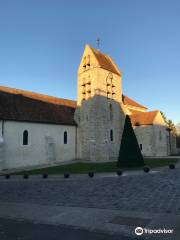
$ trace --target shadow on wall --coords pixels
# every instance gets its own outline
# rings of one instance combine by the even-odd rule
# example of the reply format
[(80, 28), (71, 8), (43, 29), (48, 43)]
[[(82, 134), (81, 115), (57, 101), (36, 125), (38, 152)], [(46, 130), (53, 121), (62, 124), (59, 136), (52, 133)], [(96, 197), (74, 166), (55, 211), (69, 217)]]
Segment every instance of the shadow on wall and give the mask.
[[(123, 104), (117, 101), (108, 98), (103, 96), (96, 95), (82, 102), (81, 106), (78, 106), (75, 112), (75, 120), (78, 126), (77, 131), (77, 159), (92, 161), (106, 162), (107, 161), (117, 161), (119, 152), (120, 146), (124, 125), (125, 116), (129, 113)], [(143, 155), (151, 157), (156, 156), (164, 156), (173, 155), (177, 153), (175, 136), (169, 131), (166, 126), (155, 124), (149, 125), (142, 125), (134, 126), (134, 130), (141, 150)]]
[(110, 161), (114, 161), (118, 159), (119, 150), (120, 146), (121, 139), (124, 126), (124, 122), (126, 114), (126, 111), (122, 103), (116, 101), (103, 96), (96, 95), (90, 98), (85, 101), (82, 101), (82, 105), (77, 107), (75, 114), (75, 120), (78, 126), (77, 133), (77, 158), (80, 159), (90, 161), (98, 161), (103, 162)]

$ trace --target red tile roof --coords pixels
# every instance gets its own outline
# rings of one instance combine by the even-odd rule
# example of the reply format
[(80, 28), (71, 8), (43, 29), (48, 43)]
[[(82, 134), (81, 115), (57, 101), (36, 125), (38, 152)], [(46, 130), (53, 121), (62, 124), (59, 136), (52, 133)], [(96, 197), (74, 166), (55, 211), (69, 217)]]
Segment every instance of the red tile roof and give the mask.
[(109, 71), (118, 75), (122, 75), (121, 74), (118, 68), (113, 61), (109, 56), (103, 53), (98, 50), (91, 47), (92, 50), (98, 62), (100, 67)]
[(60, 124), (71, 125), (75, 125), (74, 117), (74, 113), (76, 108), (76, 101), (69, 100), (52, 97), (44, 95), (16, 89), (3, 87), (0, 87), (0, 119), (8, 120), (23, 121), (36, 122), (47, 123)]
[(137, 107), (142, 108), (145, 110), (148, 108), (140, 104), (128, 97), (124, 95), (122, 95), (122, 99), (125, 106), (126, 105)]
[(136, 110), (132, 109), (128, 109), (131, 113), (132, 114), (138, 114), (143, 112), (145, 111)]
[(1, 86), (0, 87), (0, 91), (1, 91), (14, 94), (19, 94), (33, 99), (40, 100), (46, 102), (55, 104), (60, 105), (68, 106), (71, 107), (76, 108), (77, 104), (76, 101), (72, 100), (59, 98), (42, 94), (29, 91), (22, 90), (18, 89), (12, 88)]
[(134, 114), (130, 115), (130, 118), (133, 126), (144, 125), (152, 125), (154, 122), (156, 115), (160, 112), (157, 110), (149, 112), (143, 112), (136, 114)]

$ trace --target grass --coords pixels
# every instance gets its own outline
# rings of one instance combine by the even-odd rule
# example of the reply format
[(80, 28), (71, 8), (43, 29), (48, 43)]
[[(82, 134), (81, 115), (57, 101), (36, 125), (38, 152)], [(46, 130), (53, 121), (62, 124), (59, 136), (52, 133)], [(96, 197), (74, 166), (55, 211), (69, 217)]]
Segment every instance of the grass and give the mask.
[[(86, 173), (90, 172), (90, 171), (99, 173), (108, 172), (115, 172), (118, 170), (117, 163), (115, 162), (108, 162), (106, 163), (76, 163), (64, 165), (50, 167), (25, 171), (17, 173), (15, 174), (19, 174), (21, 175), (26, 173), (31, 174), (40, 174), (44, 173), (53, 174), (63, 174), (67, 172), (68, 173), (76, 173), (74, 174), (81, 173)], [(165, 166), (171, 164), (175, 164), (177, 163), (179, 159), (165, 158), (167, 159), (156, 159), (146, 158), (145, 161), (145, 165), (147, 165), (152, 168), (156, 167), (160, 167)], [(121, 169), (124, 170), (130, 170), (141, 169), (139, 168), (133, 168), (129, 169)]]

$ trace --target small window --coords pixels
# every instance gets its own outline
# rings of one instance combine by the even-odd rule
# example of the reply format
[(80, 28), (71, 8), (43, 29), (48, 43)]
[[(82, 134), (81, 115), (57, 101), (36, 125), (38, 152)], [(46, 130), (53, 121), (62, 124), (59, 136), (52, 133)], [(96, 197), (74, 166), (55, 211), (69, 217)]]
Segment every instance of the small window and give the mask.
[(83, 67), (85, 71), (86, 69), (86, 57), (84, 57), (83, 62)]
[(162, 140), (162, 132), (160, 130), (159, 135), (159, 140)]
[(142, 144), (140, 144), (140, 149), (142, 152)]
[(23, 133), (23, 145), (28, 145), (28, 131), (26, 129)]
[(109, 105), (110, 116), (110, 120), (114, 119), (113, 118), (113, 117), (112, 104)]
[(110, 135), (110, 140), (113, 141), (113, 130), (111, 128)]
[(87, 63), (86, 61), (88, 67), (89, 65), (90, 67), (90, 55), (88, 55), (87, 58)]
[(64, 135), (64, 144), (67, 144), (67, 132), (65, 130)]

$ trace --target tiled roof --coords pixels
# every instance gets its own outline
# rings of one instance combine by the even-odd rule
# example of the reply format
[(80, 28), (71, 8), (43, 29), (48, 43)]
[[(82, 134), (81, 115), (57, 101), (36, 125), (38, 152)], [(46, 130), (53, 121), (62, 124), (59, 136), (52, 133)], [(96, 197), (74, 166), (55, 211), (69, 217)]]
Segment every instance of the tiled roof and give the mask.
[(23, 121), (35, 122), (48, 123), (60, 124), (71, 125), (75, 125), (74, 117), (74, 113), (76, 106), (76, 101), (69, 100), (56, 98), (44, 95), (21, 90), (14, 89), (12, 88), (0, 87), (0, 119), (8, 120)]
[(122, 95), (122, 98), (124, 105), (128, 105), (141, 108), (146, 109), (148, 108), (140, 104), (128, 97), (124, 95)]
[(0, 87), (0, 91), (1, 91), (14, 94), (18, 94), (34, 99), (39, 100), (50, 103), (61, 105), (67, 106), (71, 107), (76, 108), (77, 104), (76, 101), (72, 100), (59, 98), (51, 96), (49, 96), (44, 94), (36, 93), (29, 91), (22, 90), (18, 89), (12, 88), (1, 86)]
[(144, 111), (137, 110), (131, 109), (127, 109), (129, 110), (131, 114), (138, 114), (144, 112)]
[(136, 114), (134, 114), (130, 115), (130, 118), (133, 126), (144, 125), (152, 125), (154, 122), (156, 115), (160, 112), (157, 110), (149, 112), (143, 112)]
[(100, 51), (95, 49), (91, 47), (92, 50), (98, 62), (100, 67), (109, 71), (118, 75), (122, 75), (121, 74), (118, 68), (113, 61), (109, 56), (105, 54), (100, 52)]

